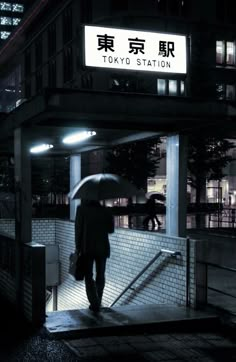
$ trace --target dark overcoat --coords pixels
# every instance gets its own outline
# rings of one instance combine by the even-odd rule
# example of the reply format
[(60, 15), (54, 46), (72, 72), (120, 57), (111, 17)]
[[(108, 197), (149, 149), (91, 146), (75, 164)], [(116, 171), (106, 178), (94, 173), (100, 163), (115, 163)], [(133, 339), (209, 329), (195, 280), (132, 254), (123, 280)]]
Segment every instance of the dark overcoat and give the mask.
[(98, 204), (86, 204), (88, 205), (78, 206), (77, 209), (75, 223), (75, 238), (76, 248), (78, 252), (84, 255), (88, 255), (104, 257), (110, 257), (110, 247), (108, 234), (114, 232), (114, 222), (112, 214), (109, 208), (102, 206)]

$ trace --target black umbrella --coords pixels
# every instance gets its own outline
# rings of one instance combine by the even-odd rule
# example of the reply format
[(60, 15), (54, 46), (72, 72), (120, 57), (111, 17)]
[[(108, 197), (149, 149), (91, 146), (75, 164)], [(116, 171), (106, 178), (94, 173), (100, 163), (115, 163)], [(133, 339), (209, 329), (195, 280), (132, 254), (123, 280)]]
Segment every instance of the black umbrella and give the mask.
[(156, 192), (150, 192), (146, 194), (146, 197), (149, 198), (159, 201), (164, 203), (166, 200), (166, 196), (164, 194)]
[(101, 174), (96, 174), (86, 177), (76, 184), (72, 191), (68, 194), (71, 199), (103, 200), (107, 199), (122, 198), (128, 198), (136, 195), (140, 195), (140, 191), (132, 184), (128, 181), (122, 177), (115, 174), (105, 173), (99, 173)]

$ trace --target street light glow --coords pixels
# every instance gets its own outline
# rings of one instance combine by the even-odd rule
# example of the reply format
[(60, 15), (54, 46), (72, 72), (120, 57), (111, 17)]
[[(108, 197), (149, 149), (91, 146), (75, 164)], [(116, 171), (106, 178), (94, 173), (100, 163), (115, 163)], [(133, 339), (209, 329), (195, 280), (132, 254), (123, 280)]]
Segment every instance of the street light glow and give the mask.
[(42, 144), (35, 146), (30, 149), (30, 152), (35, 154), (37, 153), (41, 153), (46, 151), (54, 147), (52, 146), (54, 145), (48, 144)]
[(68, 136), (67, 136), (63, 139), (63, 143), (66, 144), (72, 144), (80, 142), (97, 134), (96, 133), (95, 131), (84, 131), (82, 132), (74, 133)]

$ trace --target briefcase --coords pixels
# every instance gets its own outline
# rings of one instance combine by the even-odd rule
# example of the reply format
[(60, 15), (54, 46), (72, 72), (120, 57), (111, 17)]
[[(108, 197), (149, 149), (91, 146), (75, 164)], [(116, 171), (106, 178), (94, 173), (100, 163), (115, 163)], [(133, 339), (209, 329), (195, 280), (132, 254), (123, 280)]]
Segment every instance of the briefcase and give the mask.
[(74, 278), (74, 279), (78, 281), (82, 281), (84, 278), (84, 259), (82, 255), (77, 253), (78, 252), (73, 252), (75, 253), (71, 253), (69, 259), (69, 274), (71, 274)]

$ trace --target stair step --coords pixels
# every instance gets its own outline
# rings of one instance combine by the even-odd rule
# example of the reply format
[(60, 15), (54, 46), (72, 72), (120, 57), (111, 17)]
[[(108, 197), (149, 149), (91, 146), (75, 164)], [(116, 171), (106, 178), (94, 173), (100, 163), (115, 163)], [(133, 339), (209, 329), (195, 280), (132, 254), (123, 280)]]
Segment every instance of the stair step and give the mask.
[(218, 326), (220, 322), (217, 314), (203, 311), (198, 311), (184, 307), (161, 305), (143, 305), (139, 306), (124, 306), (108, 308), (102, 308), (98, 314), (95, 314), (88, 309), (62, 311), (52, 312), (48, 313), (44, 327), (49, 335), (55, 338), (72, 338), (107, 335), (116, 335), (130, 333), (141, 333), (152, 330), (156, 333), (161, 333), (169, 331), (212, 330)]

